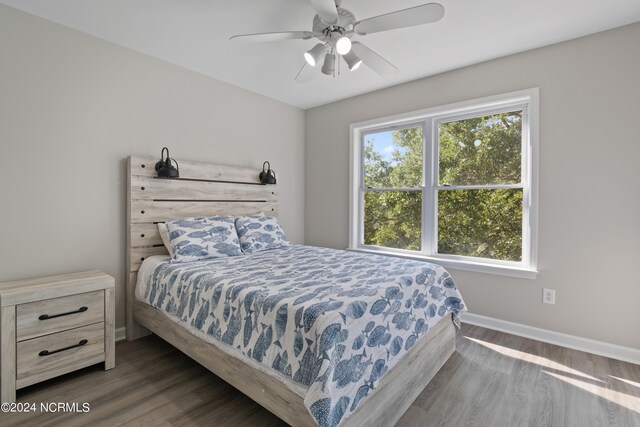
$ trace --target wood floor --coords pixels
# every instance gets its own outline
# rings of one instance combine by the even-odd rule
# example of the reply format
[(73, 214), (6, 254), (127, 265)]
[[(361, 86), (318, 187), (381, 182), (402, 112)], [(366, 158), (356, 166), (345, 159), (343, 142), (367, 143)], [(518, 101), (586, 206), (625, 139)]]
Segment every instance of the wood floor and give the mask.
[[(457, 351), (397, 424), (401, 427), (426, 426), (640, 426), (640, 366), (621, 362), (469, 325), (463, 325), (457, 339)], [(70, 413), (0, 414), (0, 426), (98, 425), (243, 427), (248, 426), (284, 426), (281, 421), (159, 338), (154, 336), (116, 346), (117, 364), (115, 369), (105, 372), (99, 365), (18, 391), (18, 402), (73, 402), (90, 404), (90, 413)]]

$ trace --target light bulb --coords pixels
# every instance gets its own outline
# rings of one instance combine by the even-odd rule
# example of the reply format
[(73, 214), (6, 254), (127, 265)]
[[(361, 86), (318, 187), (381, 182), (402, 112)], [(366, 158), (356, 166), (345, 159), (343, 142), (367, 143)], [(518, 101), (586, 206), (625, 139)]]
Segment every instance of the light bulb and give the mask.
[(358, 69), (362, 63), (362, 60), (352, 51), (350, 51), (350, 52), (344, 55), (343, 58), (347, 63), (350, 71), (354, 71)]
[(325, 53), (326, 49), (325, 45), (322, 43), (318, 43), (310, 50), (305, 53), (304, 56), (305, 59), (310, 66), (315, 67), (318, 62), (324, 53)]
[(304, 57), (306, 61), (310, 66), (315, 67), (316, 63), (315, 59), (313, 57), (309, 52), (305, 52), (304, 55)]
[(336, 43), (336, 51), (341, 55), (345, 55), (351, 51), (352, 44), (350, 39), (348, 37), (344, 36), (343, 35)]

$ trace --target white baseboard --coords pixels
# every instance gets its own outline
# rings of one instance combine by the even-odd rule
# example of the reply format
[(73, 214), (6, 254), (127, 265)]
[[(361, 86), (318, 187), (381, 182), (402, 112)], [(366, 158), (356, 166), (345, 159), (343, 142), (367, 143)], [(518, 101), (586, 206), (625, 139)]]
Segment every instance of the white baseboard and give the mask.
[(461, 317), (461, 322), (499, 331), (556, 345), (572, 349), (594, 354), (640, 365), (640, 349), (631, 348), (575, 336), (507, 321), (470, 313), (464, 313)]
[(115, 333), (115, 341), (117, 342), (126, 340), (126, 327), (122, 327), (120, 328), (116, 328)]

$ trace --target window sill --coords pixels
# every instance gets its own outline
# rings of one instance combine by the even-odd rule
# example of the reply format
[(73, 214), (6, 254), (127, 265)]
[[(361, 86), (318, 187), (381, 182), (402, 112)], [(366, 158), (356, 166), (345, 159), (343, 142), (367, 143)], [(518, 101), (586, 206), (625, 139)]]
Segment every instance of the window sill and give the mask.
[(348, 248), (347, 250), (351, 251), (390, 256), (429, 262), (440, 265), (446, 268), (467, 271), (475, 272), (519, 278), (530, 279), (536, 279), (539, 270), (518, 267), (490, 264), (478, 262), (453, 260), (435, 257), (431, 257), (415, 254), (401, 253), (379, 249), (357, 248)]

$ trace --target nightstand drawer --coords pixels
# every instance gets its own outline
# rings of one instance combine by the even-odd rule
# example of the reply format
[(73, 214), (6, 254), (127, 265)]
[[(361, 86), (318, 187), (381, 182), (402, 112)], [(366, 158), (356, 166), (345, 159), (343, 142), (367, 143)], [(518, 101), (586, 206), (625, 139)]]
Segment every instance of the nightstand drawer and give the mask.
[(23, 304), (17, 305), (17, 341), (21, 341), (91, 324), (104, 321), (104, 290), (97, 291)]
[(58, 375), (62, 372), (78, 369), (79, 365), (86, 366), (87, 359), (94, 363), (99, 363), (94, 359), (99, 358), (104, 361), (104, 322), (82, 327), (17, 343), (17, 378), (19, 383), (29, 383), (38, 382)]

